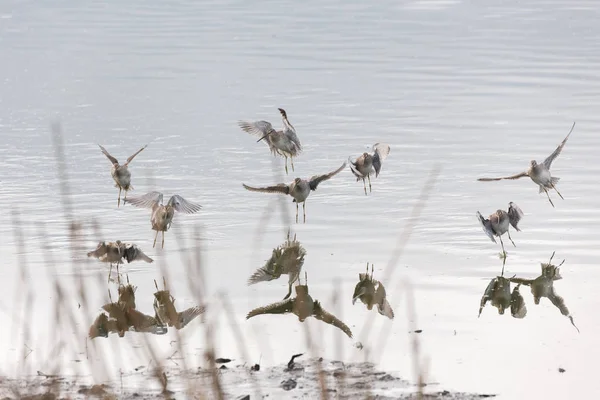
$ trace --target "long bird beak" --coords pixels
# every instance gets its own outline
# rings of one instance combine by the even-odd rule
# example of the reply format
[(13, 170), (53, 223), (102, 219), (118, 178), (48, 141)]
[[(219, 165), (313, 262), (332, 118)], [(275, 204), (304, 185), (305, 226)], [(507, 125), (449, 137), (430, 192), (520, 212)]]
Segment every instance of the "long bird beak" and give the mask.
[(270, 133), (268, 133), (264, 135), (259, 139), (256, 141), (259, 142), (268, 136)]

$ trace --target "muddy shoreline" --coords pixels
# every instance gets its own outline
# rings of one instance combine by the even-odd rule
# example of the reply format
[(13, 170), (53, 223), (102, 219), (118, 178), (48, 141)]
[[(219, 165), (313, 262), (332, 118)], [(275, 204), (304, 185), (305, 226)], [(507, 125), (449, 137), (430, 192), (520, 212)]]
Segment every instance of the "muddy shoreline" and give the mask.
[[(320, 359), (306, 359), (302, 361), (295, 360), (294, 365), (283, 365), (252, 371), (250, 366), (238, 365), (233, 361), (214, 370), (201, 368), (185, 371), (176, 366), (157, 369), (141, 367), (123, 375), (119, 381), (91, 384), (90, 377), (77, 377), (43, 374), (40, 370), (37, 375), (17, 379), (3, 378), (0, 382), (0, 399), (25, 399), (48, 400), (65, 398), (74, 399), (100, 398), (105, 399), (176, 399), (197, 398), (220, 399), (215, 383), (216, 378), (224, 399), (243, 399), (266, 398), (270, 399), (301, 398), (325, 398), (358, 399), (370, 398), (383, 399), (418, 399), (418, 387), (402, 378), (378, 369), (371, 363), (345, 363)], [(472, 399), (493, 398), (496, 394), (484, 394), (453, 392), (441, 389), (437, 384), (427, 384), (423, 389), (423, 399)]]

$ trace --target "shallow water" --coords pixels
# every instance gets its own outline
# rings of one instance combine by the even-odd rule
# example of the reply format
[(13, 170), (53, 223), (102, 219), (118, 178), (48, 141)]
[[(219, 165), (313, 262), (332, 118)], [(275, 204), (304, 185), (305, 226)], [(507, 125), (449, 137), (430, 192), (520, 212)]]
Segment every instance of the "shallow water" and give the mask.
[[(598, 9), (593, 1), (537, 1), (483, 5), (478, 2), (442, 1), (379, 2), (376, 7), (358, 2), (269, 2), (251, 6), (243, 2), (115, 2), (90, 5), (55, 2), (51, 6), (9, 0), (0, 5), (0, 132), (0, 183), (2, 278), (9, 290), (1, 304), (3, 325), (11, 323), (20, 262), (8, 207), (18, 207), (27, 245), (26, 259), (36, 293), (33, 353), (24, 364), (36, 370), (49, 353), (47, 335), (53, 316), (47, 307), (53, 300), (48, 278), (72, 276), (69, 236), (62, 215), (58, 177), (49, 124), (61, 120), (74, 212), (86, 229), (86, 247), (80, 258), (101, 239), (134, 241), (156, 260), (155, 264), (130, 264), (126, 269), (146, 312), (151, 312), (152, 280), (161, 278), (156, 267), (167, 263), (179, 305), (192, 303), (177, 235), (192, 243), (194, 226), (200, 224), (208, 295), (227, 290), (254, 361), (261, 357), (265, 365), (287, 362), (291, 353), (306, 351), (303, 326), (292, 316), (243, 319), (249, 309), (281, 299), (287, 288), (285, 279), (247, 287), (246, 280), (282, 241), (296, 210), (288, 197), (283, 212), (274, 195), (246, 192), (240, 183), (259, 185), (291, 181), (296, 174), (284, 175), (282, 160), (272, 159), (265, 145), (238, 129), (237, 120), (265, 119), (280, 127), (278, 107), (285, 108), (305, 148), (294, 164), (299, 177), (335, 170), (350, 155), (357, 156), (378, 141), (390, 144), (391, 152), (368, 197), (347, 169), (312, 193), (307, 203), (307, 224), (290, 224), (307, 251), (305, 266), (312, 295), (333, 311), (339, 310), (359, 341), (367, 310), (351, 303), (352, 290), (367, 261), (376, 264), (375, 277), (382, 275), (427, 177), (436, 163), (443, 168), (387, 288), (397, 318), (391, 323), (376, 315), (372, 337), (363, 344), (376, 347), (380, 329), (391, 329), (381, 362), (382, 368), (412, 378), (404, 293), (397, 285), (406, 278), (414, 284), (423, 351), (430, 359), (428, 381), (449, 389), (502, 394), (504, 398), (564, 398), (598, 391), (590, 364), (600, 353), (594, 339), (600, 325), (593, 294), (599, 248), (593, 233), (600, 220), (599, 188), (589, 182), (598, 174), (600, 62)], [(499, 248), (483, 234), (474, 215), (506, 207), (514, 200), (526, 214), (513, 238), (517, 247), (504, 240), (509, 254), (505, 273), (534, 277), (554, 250), (558, 260), (566, 259), (557, 288), (573, 314), (581, 334), (545, 299), (536, 307), (527, 290), (522, 290), (530, 313), (523, 321), (500, 315), (488, 305), (477, 319), (478, 302), (489, 280), (500, 272)], [(167, 198), (176, 193), (204, 207), (198, 215), (177, 215), (163, 250), (153, 249), (148, 210), (117, 208), (109, 163), (95, 144), (99, 143), (121, 161), (148, 142), (149, 146), (131, 163), (135, 195), (159, 188)], [(551, 166), (565, 200), (552, 193), (554, 209), (531, 181), (476, 182), (478, 176), (509, 175), (525, 170), (530, 159), (544, 160), (565, 136), (574, 120), (578, 122), (562, 154)], [(311, 320), (308, 325), (321, 333), (323, 354), (356, 360), (365, 357), (346, 336)], [(241, 357), (223, 318), (216, 344), (225, 357)], [(84, 278), (98, 290), (91, 295), (101, 306), (107, 287), (92, 279), (106, 268), (89, 260)], [(18, 360), (23, 347), (14, 339), (2, 344), (6, 371)], [(198, 321), (185, 330), (198, 355), (204, 345), (204, 333)], [(333, 306), (331, 290), (337, 282), (343, 305)], [(102, 353), (119, 340), (95, 340)], [(169, 336), (151, 338), (170, 353)], [(102, 238), (91, 231), (94, 219), (101, 224)], [(46, 266), (45, 253), (58, 262), (54, 270)], [(122, 352), (140, 338), (121, 340)]]

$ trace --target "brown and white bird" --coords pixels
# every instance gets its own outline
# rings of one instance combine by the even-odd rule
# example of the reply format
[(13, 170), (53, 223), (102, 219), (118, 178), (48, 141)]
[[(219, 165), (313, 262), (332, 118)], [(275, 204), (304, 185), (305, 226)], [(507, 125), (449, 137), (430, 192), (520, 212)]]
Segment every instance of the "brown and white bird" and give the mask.
[(391, 319), (394, 319), (394, 313), (386, 297), (386, 291), (383, 285), (377, 280), (373, 280), (373, 272), (374, 268), (372, 264), (371, 274), (368, 273), (368, 262), (366, 273), (359, 273), (359, 282), (356, 284), (352, 300), (353, 306), (358, 298), (362, 303), (366, 305), (368, 310), (372, 310), (374, 305), (376, 305), (378, 313)]
[(572, 127), (568, 134), (565, 138), (552, 154), (545, 159), (542, 163), (539, 163), (535, 160), (531, 160), (528, 170), (512, 176), (496, 178), (479, 178), (478, 181), (494, 181), (508, 179), (512, 180), (524, 177), (530, 177), (531, 180), (539, 186), (539, 193), (545, 192), (551, 205), (555, 207), (547, 191), (553, 188), (564, 201), (563, 197), (556, 187), (556, 185), (560, 178), (552, 176), (550, 170), (552, 163), (560, 154), (575, 126), (575, 121)]
[(191, 214), (198, 212), (202, 207), (198, 204), (193, 203), (186, 200), (182, 197), (178, 195), (173, 195), (165, 206), (162, 204), (163, 198), (163, 194), (157, 191), (153, 191), (141, 196), (128, 198), (127, 202), (137, 207), (144, 208), (149, 208), (152, 210), (151, 215), (151, 222), (152, 230), (156, 231), (153, 247), (155, 247), (158, 233), (162, 231), (162, 246), (164, 249), (164, 233), (170, 228), (174, 215), (175, 211)]
[(368, 179), (369, 185), (369, 190), (371, 193), (371, 183), (370, 176), (374, 173), (377, 178), (382, 168), (382, 163), (389, 154), (390, 150), (390, 146), (382, 143), (377, 143), (373, 145), (373, 155), (365, 152), (354, 161), (349, 157), (348, 161), (352, 172), (359, 182), (362, 178), (365, 195), (367, 195), (365, 179)]
[(524, 217), (524, 213), (522, 211), (514, 202), (510, 202), (509, 205), (508, 212), (503, 210), (498, 209), (495, 213), (491, 214), (488, 219), (484, 218), (478, 210), (476, 214), (483, 230), (492, 242), (496, 243), (495, 236), (499, 237), (500, 239), (503, 254), (506, 255), (501, 236), (508, 232), (508, 236), (513, 245), (516, 246), (510, 235), (509, 228), (511, 224), (515, 230), (520, 231), (518, 224), (520, 220)]
[(146, 255), (137, 245), (129, 243), (124, 243), (119, 240), (112, 242), (105, 241), (99, 242), (96, 249), (87, 253), (87, 257), (93, 257), (98, 259), (102, 262), (110, 263), (109, 278), (112, 271), (113, 264), (115, 264), (118, 270), (120, 264), (123, 264), (125, 259), (129, 263), (136, 261), (144, 261), (148, 263), (152, 263), (153, 259)]
[(352, 333), (349, 327), (333, 315), (324, 310), (319, 301), (313, 299), (309, 294), (308, 285), (295, 285), (296, 297), (251, 310), (247, 315), (245, 319), (249, 319), (255, 316), (263, 314), (283, 314), (292, 313), (297, 316), (301, 323), (308, 317), (313, 317), (332, 325), (342, 330), (348, 337), (352, 338)]
[(128, 169), (128, 165), (134, 158), (138, 154), (148, 146), (146, 145), (139, 150), (128, 158), (126, 162), (122, 165), (120, 165), (117, 159), (108, 153), (106, 149), (103, 146), (99, 145), (102, 152), (110, 161), (113, 165), (111, 170), (111, 174), (115, 182), (115, 187), (119, 187), (118, 208), (120, 205), (120, 201), (121, 191), (124, 190), (125, 191), (124, 202), (128, 191), (134, 189), (131, 185), (131, 174)]
[(295, 129), (289, 121), (285, 110), (281, 108), (277, 108), (281, 114), (284, 127), (284, 130), (275, 130), (270, 122), (262, 120), (253, 122), (239, 121), (238, 124), (242, 130), (248, 133), (256, 135), (260, 137), (257, 141), (265, 140), (273, 154), (277, 154), (285, 157), (285, 168), (286, 174), (288, 173), (287, 160), (289, 156), (293, 172), (294, 170), (293, 158), (297, 156), (302, 150), (302, 146), (296, 133)]
[(270, 281), (278, 278), (284, 274), (288, 274), (288, 292), (284, 299), (290, 298), (292, 290), (292, 286), (294, 282), (298, 281), (303, 264), (306, 251), (301, 244), (297, 241), (295, 236), (291, 241), (288, 233), (288, 237), (285, 243), (273, 249), (271, 257), (264, 266), (256, 270), (252, 276), (248, 279), (248, 285), (250, 285), (265, 281)]
[(303, 206), (304, 223), (306, 222), (305, 203), (312, 190), (315, 191), (320, 183), (331, 178), (343, 170), (347, 166), (345, 161), (343, 165), (336, 170), (326, 174), (313, 176), (309, 179), (296, 178), (294, 181), (289, 184), (284, 184), (282, 183), (277, 185), (257, 188), (243, 184), (244, 188), (250, 191), (286, 194), (291, 196), (296, 204), (296, 224), (298, 221), (298, 204), (302, 202)]

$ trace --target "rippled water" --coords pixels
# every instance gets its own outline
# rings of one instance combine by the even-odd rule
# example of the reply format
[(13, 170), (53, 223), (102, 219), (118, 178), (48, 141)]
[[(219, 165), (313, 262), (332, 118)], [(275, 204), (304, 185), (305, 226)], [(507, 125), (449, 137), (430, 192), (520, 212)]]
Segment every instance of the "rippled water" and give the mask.
[[(366, 262), (376, 263), (375, 277), (382, 275), (430, 170), (439, 162), (442, 170), (387, 289), (397, 316), (392, 324), (375, 317), (375, 330), (392, 329), (381, 365), (404, 376), (411, 376), (405, 302), (396, 282), (406, 277), (414, 283), (423, 351), (430, 357), (429, 380), (445, 388), (500, 393), (509, 398), (564, 398), (598, 391), (591, 363), (599, 354), (594, 339), (600, 325), (594, 293), (599, 250), (594, 232), (600, 221), (597, 151), (600, 146), (600, 48), (597, 4), (592, 1), (539, 1), (484, 4), (466, 1), (306, 2), (156, 2), (77, 4), (65, 1), (42, 4), (9, 0), (0, 4), (0, 145), (3, 266), (0, 275), (4, 282), (17, 282), (19, 262), (9, 209), (20, 209), (40, 321), (44, 321), (50, 300), (47, 278), (72, 274), (49, 122), (61, 120), (66, 144), (65, 152), (75, 213), (90, 229), (94, 219), (101, 223), (102, 239), (134, 241), (158, 261), (155, 265), (131, 264), (127, 270), (140, 295), (150, 299), (158, 264), (169, 263), (171, 282), (183, 305), (192, 302), (176, 236), (192, 239), (192, 227), (201, 224), (207, 285), (211, 295), (224, 288), (230, 295), (253, 357), (269, 364), (287, 362), (290, 352), (305, 351), (302, 326), (291, 316), (243, 320), (248, 309), (280, 299), (286, 288), (284, 279), (247, 288), (246, 279), (283, 239), (295, 210), (288, 197), (283, 213), (274, 195), (246, 192), (240, 183), (262, 185), (335, 170), (350, 155), (357, 156), (375, 142), (388, 142), (392, 150), (368, 197), (348, 169), (324, 184), (308, 198), (306, 224), (291, 225), (308, 252), (305, 265), (312, 294), (332, 310), (331, 284), (339, 279), (344, 317), (358, 338), (367, 310), (350, 302), (353, 287)], [(523, 321), (499, 316), (489, 305), (477, 320), (478, 301), (489, 280), (499, 272), (498, 248), (481, 231), (474, 214), (478, 210), (487, 215), (511, 201), (516, 202), (526, 214), (508, 249), (507, 275), (535, 276), (554, 250), (559, 260), (566, 259), (557, 288), (576, 319), (581, 335), (545, 300), (536, 307), (525, 289), (530, 314)], [(177, 193), (204, 206), (198, 215), (177, 215), (163, 252), (153, 248), (148, 211), (127, 207), (117, 209), (109, 163), (98, 149), (97, 142), (122, 161), (144, 144), (150, 144), (131, 164), (135, 195), (157, 188), (167, 196)], [(265, 146), (236, 127), (237, 120), (265, 119), (280, 127), (277, 107), (285, 108), (306, 150), (295, 162), (296, 172), (284, 177), (282, 160), (273, 160)], [(574, 120), (578, 123), (561, 156), (552, 164), (564, 201), (554, 194), (554, 209), (530, 180), (477, 183), (476, 177), (511, 174), (525, 170), (530, 159), (544, 160), (565, 136)], [(333, 342), (342, 342), (346, 359), (364, 358), (346, 337), (311, 321), (323, 334), (325, 353), (334, 358)], [(225, 356), (238, 356), (224, 324), (217, 344)], [(1, 304), (3, 324), (11, 321), (12, 283)], [(4, 344), (7, 362), (18, 358), (21, 348), (12, 342)], [(58, 264), (54, 272), (44, 262), (43, 241)], [(201, 350), (204, 337), (199, 326), (189, 334)], [(86, 239), (90, 250), (100, 238), (88, 228)], [(89, 276), (106, 270), (99, 263), (89, 262)], [(41, 339), (32, 359), (46, 355)], [(37, 221), (46, 224), (43, 238)], [(45, 327), (35, 331), (43, 339)]]

